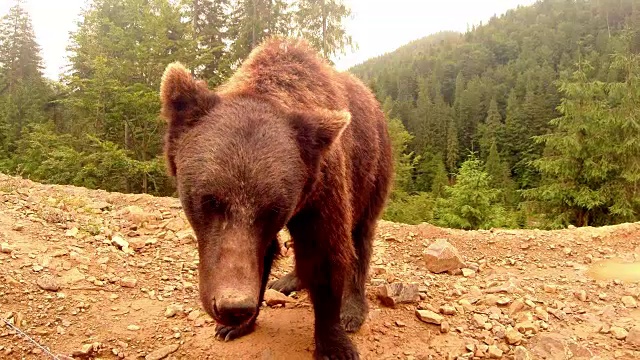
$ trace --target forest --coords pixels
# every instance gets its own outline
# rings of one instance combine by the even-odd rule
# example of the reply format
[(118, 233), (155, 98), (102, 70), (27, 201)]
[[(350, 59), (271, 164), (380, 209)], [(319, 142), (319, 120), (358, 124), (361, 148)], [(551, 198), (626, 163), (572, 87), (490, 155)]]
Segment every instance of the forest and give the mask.
[[(375, 91), (386, 115), (394, 146), (396, 181), (383, 218), (406, 223), (430, 222), (440, 226), (466, 229), (595, 226), (640, 220), (640, 3), (636, 0), (540, 0), (531, 6), (519, 7), (469, 29), (465, 33), (443, 32), (428, 36), (349, 69)], [(352, 14), (345, 2), (334, 0), (92, 0), (84, 10), (68, 49), (69, 68), (57, 82), (42, 76), (43, 63), (30, 19), (21, 0), (14, 0), (15, 5), (0, 21), (0, 171), (47, 183), (66, 184), (123, 192), (175, 196), (175, 187), (166, 175), (162, 155), (163, 122), (159, 117), (158, 84), (167, 63), (180, 60), (213, 87), (224, 81), (255, 46), (268, 35), (304, 36), (327, 60), (356, 46), (343, 23)]]

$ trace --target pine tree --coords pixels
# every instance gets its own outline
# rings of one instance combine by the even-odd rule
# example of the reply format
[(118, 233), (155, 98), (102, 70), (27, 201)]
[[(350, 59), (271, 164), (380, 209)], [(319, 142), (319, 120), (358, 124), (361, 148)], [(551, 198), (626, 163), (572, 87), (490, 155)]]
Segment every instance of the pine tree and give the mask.
[(638, 125), (637, 105), (640, 101), (640, 55), (627, 53), (618, 55), (613, 65), (625, 69), (626, 78), (623, 82), (612, 83), (590, 80), (582, 69), (588, 68), (588, 64), (581, 64), (581, 68), (574, 73), (573, 78), (562, 82), (560, 88), (564, 96), (559, 109), (562, 116), (552, 121), (553, 133), (536, 137), (538, 142), (546, 146), (544, 156), (532, 163), (543, 175), (543, 183), (538, 187), (524, 192), (525, 197), (541, 202), (553, 226), (572, 224), (577, 226), (600, 225), (637, 219), (640, 209), (639, 191), (640, 175), (640, 129)]
[(29, 125), (43, 122), (45, 118), (44, 106), (50, 91), (42, 76), (42, 62), (39, 46), (36, 42), (30, 16), (25, 9), (23, 0), (18, 0), (10, 9), (8, 14), (0, 19), (0, 73), (0, 124), (1, 136), (0, 143), (5, 156), (11, 153)]
[(503, 129), (502, 119), (498, 109), (497, 102), (494, 96), (491, 101), (485, 122), (479, 126), (478, 131), (480, 135), (480, 140), (479, 140), (481, 159), (487, 159), (491, 148), (498, 140), (501, 136)]
[(228, 39), (229, 17), (231, 0), (193, 0), (188, 4), (189, 8), (189, 15), (192, 21), (193, 34), (196, 39), (197, 51), (199, 58), (199, 62), (203, 64), (200, 69), (195, 69), (196, 75), (200, 78), (207, 79), (212, 87), (221, 83), (230, 73), (229, 55), (225, 41)]
[(298, 7), (295, 18), (297, 28), (299, 35), (305, 38), (327, 59), (338, 53), (344, 53), (346, 46), (353, 47), (353, 41), (351, 36), (347, 34), (343, 21), (351, 15), (351, 9), (344, 4), (342, 0), (300, 0), (296, 2)]
[(489, 175), (483, 169), (482, 162), (472, 155), (462, 164), (456, 179), (455, 185), (445, 188), (446, 198), (439, 198), (436, 203), (435, 214), (437, 223), (442, 226), (466, 229), (488, 228), (502, 225), (500, 217), (503, 213), (501, 207), (496, 204), (499, 194), (498, 190), (491, 188)]
[(433, 157), (431, 163), (430, 163), (433, 170), (433, 177), (431, 185), (431, 192), (434, 198), (438, 198), (444, 196), (444, 190), (449, 184), (448, 176), (446, 170), (442, 156), (438, 154)]
[(232, 6), (228, 33), (231, 44), (232, 64), (235, 65), (244, 60), (254, 48), (260, 44), (265, 38), (275, 35), (288, 35), (292, 32), (291, 25), (292, 22), (289, 2), (282, 0), (236, 0)]
[(449, 172), (453, 173), (457, 167), (457, 164), (459, 157), (458, 132), (457, 131), (456, 122), (453, 120), (449, 122), (447, 134), (447, 142), (446, 165)]

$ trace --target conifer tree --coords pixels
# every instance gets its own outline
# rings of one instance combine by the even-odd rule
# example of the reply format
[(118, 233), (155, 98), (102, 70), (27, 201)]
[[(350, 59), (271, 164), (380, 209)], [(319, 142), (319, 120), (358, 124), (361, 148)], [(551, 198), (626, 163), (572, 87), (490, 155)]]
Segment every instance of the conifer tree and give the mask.
[(6, 15), (0, 19), (0, 126), (1, 133), (0, 142), (5, 156), (9, 155), (15, 148), (16, 142), (20, 140), (30, 124), (40, 123), (45, 120), (44, 107), (50, 91), (42, 76), (42, 62), (39, 46), (36, 42), (30, 16), (25, 9), (23, 0), (17, 0)]
[(350, 8), (346, 6), (342, 0), (298, 0), (296, 2), (298, 9), (295, 16), (296, 25), (299, 35), (307, 39), (327, 59), (340, 52), (343, 53), (346, 47), (353, 47), (353, 41), (351, 36), (347, 34), (344, 22), (351, 14)]

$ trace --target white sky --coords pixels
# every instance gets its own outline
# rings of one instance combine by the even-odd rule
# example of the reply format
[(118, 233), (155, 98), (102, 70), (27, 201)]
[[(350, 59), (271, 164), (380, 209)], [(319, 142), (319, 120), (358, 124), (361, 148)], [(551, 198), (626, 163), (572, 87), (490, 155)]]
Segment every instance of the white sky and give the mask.
[[(439, 31), (450, 30), (465, 32), (467, 25), (477, 24), (481, 21), (485, 22), (494, 14), (499, 15), (519, 5), (530, 5), (536, 0), (343, 0), (352, 8), (353, 18), (347, 21), (347, 27), (355, 42), (359, 45), (359, 49), (352, 53), (349, 49), (346, 55), (335, 59), (338, 69), (344, 69), (362, 62), (371, 57), (390, 52), (408, 42)], [(85, 4), (85, 0), (26, 0), (26, 6), (31, 16), (38, 43), (41, 47), (45, 66), (45, 75), (50, 78), (56, 78), (66, 64), (66, 49), (70, 30), (74, 30), (81, 8)], [(13, 0), (0, 0), (0, 16), (6, 14)]]

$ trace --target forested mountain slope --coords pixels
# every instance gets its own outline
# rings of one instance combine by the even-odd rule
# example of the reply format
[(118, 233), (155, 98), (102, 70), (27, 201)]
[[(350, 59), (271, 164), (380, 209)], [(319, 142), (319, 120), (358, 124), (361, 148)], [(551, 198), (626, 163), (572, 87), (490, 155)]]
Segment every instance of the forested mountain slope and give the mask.
[[(487, 203), (514, 209), (525, 200), (532, 200), (537, 209), (551, 214), (556, 224), (608, 223), (638, 218), (637, 186), (640, 155), (637, 106), (631, 105), (638, 102), (638, 52), (640, 48), (640, 3), (630, 0), (583, 1), (545, 0), (528, 7), (520, 7), (462, 34), (447, 32), (429, 36), (406, 45), (391, 53), (370, 60), (351, 69), (372, 87), (392, 118), (399, 119), (413, 137), (407, 143), (406, 155), (398, 190), (407, 193), (432, 192), (439, 188), (443, 164), (452, 179), (471, 151), (484, 163), (489, 177), (487, 191), (493, 188), (502, 192)], [(445, 221), (445, 225), (462, 225), (460, 221)], [(412, 207), (405, 197), (400, 208)], [(462, 211), (445, 211), (462, 216)], [(400, 219), (411, 215), (397, 213)], [(521, 193), (515, 189), (533, 189)], [(559, 117), (558, 125), (550, 122)], [(535, 137), (551, 134), (541, 139)]]

